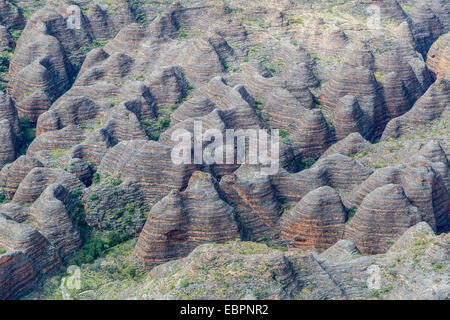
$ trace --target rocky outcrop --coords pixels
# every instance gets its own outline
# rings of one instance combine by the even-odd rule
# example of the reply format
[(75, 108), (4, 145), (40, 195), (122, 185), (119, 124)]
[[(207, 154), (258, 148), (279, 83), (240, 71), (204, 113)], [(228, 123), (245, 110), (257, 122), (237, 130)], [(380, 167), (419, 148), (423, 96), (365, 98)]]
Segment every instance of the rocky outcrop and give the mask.
[(282, 212), (282, 207), (277, 198), (277, 192), (269, 176), (261, 174), (259, 167), (253, 166), (243, 165), (231, 175), (223, 177), (220, 182), (220, 189), (224, 192), (227, 199), (237, 207), (237, 215), (242, 226), (245, 237), (252, 239), (259, 239), (264, 237), (272, 238), (277, 232), (277, 224)]
[[(220, 298), (339, 299), (416, 297), (448, 298), (442, 283), (446, 273), (448, 237), (432, 235), (446, 233), (450, 226), (448, 146), (446, 132), (449, 112), (447, 52), (449, 17), (444, 1), (437, 0), (425, 6), (418, 1), (347, 1), (338, 3), (278, 1), (248, 1), (244, 4), (214, 5), (202, 1), (165, 4), (148, 1), (80, 1), (80, 25), (74, 28), (69, 24), (71, 1), (0, 0), (0, 86), (7, 94), (0, 93), (0, 275), (0, 297), (17, 298), (78, 252), (87, 230), (110, 246), (140, 236), (133, 257), (121, 249), (133, 250), (131, 241), (98, 257), (107, 260), (121, 251), (120, 270), (143, 273), (136, 261), (148, 268), (173, 259), (187, 259), (167, 264), (183, 277), (182, 283), (167, 281), (168, 268), (156, 267), (150, 286), (152, 298), (216, 297)], [(239, 157), (235, 164), (209, 163), (209, 148), (201, 164), (175, 164), (173, 157), (178, 142), (171, 139), (181, 129), (194, 133), (194, 122), (202, 121), (204, 134), (209, 129), (218, 129), (225, 138), (227, 129), (280, 129), (279, 171), (270, 175), (260, 174), (264, 166)], [(401, 253), (388, 247), (418, 220), (429, 225), (429, 234), (419, 246), (402, 239)], [(380, 266), (383, 275), (393, 274), (392, 263), (399, 264), (398, 277), (408, 282), (403, 287), (394, 283), (392, 277), (383, 279), (381, 288), (373, 291), (367, 281), (373, 263)], [(224, 242), (238, 238), (290, 249), (284, 253), (250, 243), (202, 246), (208, 242)], [(223, 272), (233, 263), (240, 263), (240, 283), (236, 285), (236, 269), (225, 277), (226, 289), (214, 267)], [(111, 265), (101, 260), (81, 267), (97, 273)], [(114, 278), (102, 290), (115, 298), (119, 286)], [(95, 295), (95, 290), (80, 292), (69, 290), (79, 298)], [(131, 295), (140, 294), (139, 283), (135, 283)], [(199, 284), (194, 287), (186, 282), (187, 275)], [(202, 147), (212, 147), (214, 142), (204, 139)], [(422, 224), (411, 234), (426, 232)], [(207, 283), (197, 280), (197, 274), (209, 279)], [(411, 273), (422, 283), (413, 285)], [(384, 252), (383, 256), (358, 255)], [(424, 292), (424, 283), (432, 292)]]
[(292, 244), (296, 247), (304, 249), (315, 249), (320, 251), (327, 249), (339, 240), (343, 238), (344, 229), (344, 225), (346, 218), (346, 213), (340, 199), (339, 195), (330, 187), (326, 186), (314, 190), (305, 195), (302, 199), (294, 208), (283, 215), (280, 222), (281, 228), (281, 237), (290, 240)]
[(450, 168), (447, 156), (445, 152), (442, 147), (441, 143), (437, 140), (432, 140), (420, 149), (420, 155), (422, 156), (431, 162), (434, 169), (439, 172), (445, 182), (446, 182), (447, 190), (450, 190), (450, 177), (449, 168)]
[(19, 135), (20, 133), (19, 118), (13, 102), (10, 96), (5, 94), (2, 92), (0, 92), (0, 119), (9, 121), (9, 122), (12, 127), (15, 134), (15, 135)]
[(432, 9), (424, 4), (419, 4), (414, 6), (411, 11), (408, 15), (412, 20), (412, 29), (416, 43), (417, 43), (421, 51), (421, 53), (426, 54), (432, 43), (442, 34), (444, 30), (444, 26), (442, 22)]
[(364, 199), (345, 231), (345, 237), (353, 242), (362, 253), (368, 254), (385, 253), (391, 244), (391, 241), (400, 235), (410, 227), (421, 221), (423, 217), (420, 211), (410, 203), (402, 187), (398, 185), (388, 184), (373, 191)]
[(11, 251), (0, 255), (0, 299), (3, 300), (13, 299), (29, 292), (33, 287), (36, 280), (33, 267), (29, 262), (25, 254), (19, 251)]
[(173, 191), (153, 207), (136, 246), (135, 252), (139, 260), (147, 267), (163, 262), (185, 256), (200, 244), (208, 242), (223, 242), (237, 238), (237, 225), (234, 219), (232, 207), (221, 200), (215, 186), (214, 178), (204, 172), (194, 172), (185, 191), (181, 192)]

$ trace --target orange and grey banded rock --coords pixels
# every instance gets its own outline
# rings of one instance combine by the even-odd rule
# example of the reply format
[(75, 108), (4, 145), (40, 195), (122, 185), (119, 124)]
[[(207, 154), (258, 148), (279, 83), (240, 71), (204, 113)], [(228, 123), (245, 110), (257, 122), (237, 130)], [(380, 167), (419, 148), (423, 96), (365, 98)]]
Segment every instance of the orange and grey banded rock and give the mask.
[(25, 25), (25, 19), (22, 13), (17, 4), (2, 0), (0, 3), (0, 19), (3, 25), (7, 26), (8, 28), (17, 29), (22, 29)]
[(421, 148), (419, 154), (424, 157), (431, 162), (434, 169), (439, 172), (445, 182), (446, 182), (447, 190), (450, 190), (450, 171), (449, 173), (450, 168), (447, 155), (443, 149), (440, 140), (432, 140)]
[(421, 53), (426, 54), (431, 45), (444, 31), (444, 25), (434, 11), (428, 6), (424, 3), (413, 6), (411, 12), (407, 13), (411, 19), (412, 30), (416, 43), (417, 43)]
[(15, 160), (17, 151), (17, 147), (15, 135), (12, 125), (7, 119), (3, 120), (0, 120), (0, 169), (6, 164), (11, 162)]
[(232, 203), (236, 206), (239, 213), (239, 219), (249, 237), (256, 239), (266, 236), (270, 238), (271, 232), (277, 231), (277, 224), (282, 212), (282, 207), (277, 198), (276, 190), (271, 182), (271, 178), (267, 175), (261, 174), (261, 169), (259, 166), (243, 165), (231, 175), (223, 177), (220, 182), (220, 187), (228, 201)]
[(56, 248), (60, 257), (63, 262), (67, 262), (76, 252), (81, 247), (81, 240), (78, 232), (73, 225), (70, 213), (70, 196), (67, 191), (61, 185), (55, 184), (51, 184), (30, 207), (28, 219), (33, 226), (38, 229), (41, 234), (48, 240), (50, 244)]
[(359, 132), (363, 137), (368, 138), (372, 137), (373, 127), (373, 122), (368, 117), (361, 109), (359, 105), (358, 100), (353, 96), (345, 96), (340, 99), (339, 103), (335, 108), (332, 121), (335, 128), (335, 135), (338, 140), (344, 139), (346, 137), (350, 134), (355, 132)]
[(433, 44), (428, 53), (426, 63), (429, 70), (437, 77), (448, 77), (450, 73), (450, 48), (449, 50), (450, 42), (450, 33), (446, 33), (446, 34), (442, 36)]
[(422, 214), (408, 199), (402, 187), (394, 184), (387, 184), (371, 192), (363, 201), (354, 216), (346, 227), (345, 234), (345, 238), (354, 242), (359, 251), (364, 254), (374, 254), (386, 252), (391, 245), (393, 240), (409, 228), (422, 220)]
[(234, 239), (238, 236), (238, 227), (234, 219), (233, 208), (221, 200), (215, 186), (216, 182), (210, 174), (201, 172), (195, 172), (190, 179), (188, 186), (184, 192), (173, 191), (156, 204), (151, 210), (147, 221), (136, 245), (135, 253), (140, 261), (147, 267), (170, 260), (186, 256), (198, 245), (209, 242), (223, 242)]
[(41, 233), (26, 223), (18, 223), (0, 214), (0, 246), (9, 251), (20, 251), (24, 253), (28, 259), (29, 263), (33, 266), (35, 273), (39, 278), (45, 275), (50, 274), (55, 271), (61, 264), (61, 260), (55, 247), (54, 248)]
[(33, 168), (39, 167), (43, 167), (43, 164), (38, 160), (32, 157), (27, 155), (23, 155), (13, 162), (3, 167), (3, 168), (0, 172), (0, 187), (4, 195), (9, 199), (11, 199), (22, 181), (28, 174)]
[(332, 154), (337, 153), (348, 156), (352, 156), (364, 151), (370, 149), (371, 145), (367, 140), (362, 137), (360, 133), (356, 132), (350, 134), (345, 138), (337, 142), (324, 152), (321, 157), (326, 157)]
[(336, 153), (326, 157), (322, 158), (315, 163), (312, 168), (324, 168), (327, 183), (326, 184), (336, 189), (348, 192), (365, 180), (373, 173), (373, 171), (347, 156)]
[(363, 200), (370, 193), (376, 189), (384, 185), (389, 184), (400, 184), (405, 167), (404, 165), (396, 165), (383, 168), (377, 170), (364, 181), (353, 190), (349, 198), (349, 203), (352, 208), (358, 208)]
[(314, 190), (305, 195), (297, 204), (293, 209), (283, 214), (280, 222), (281, 234), (281, 238), (288, 239), (296, 247), (304, 249), (326, 250), (339, 240), (343, 238), (346, 213), (339, 196), (331, 187), (326, 186)]
[(403, 187), (404, 192), (411, 203), (418, 208), (424, 219), (434, 230), (439, 232), (448, 228), (448, 221), (449, 199), (445, 181), (439, 172), (434, 169), (433, 163), (421, 157), (407, 165), (399, 165), (383, 168), (378, 170), (359, 186), (354, 189), (349, 199), (349, 205), (353, 208), (359, 208), (371, 192), (387, 184), (395, 184)]
[(19, 251), (8, 251), (5, 253), (0, 255), (0, 299), (3, 300), (14, 299), (28, 293), (33, 287), (35, 285), (36, 279), (33, 267), (28, 260), (25, 254)]
[(31, 42), (27, 43), (22, 40), (18, 45), (13, 59), (11, 62), (10, 71), (11, 79), (9, 91), (13, 99), (16, 103), (19, 115), (29, 118), (32, 122), (36, 122), (39, 115), (48, 110), (50, 106), (56, 99), (60, 95), (69, 88), (73, 74), (72, 67), (65, 56), (64, 49), (56, 38), (50, 35), (42, 33), (34, 33)]
[(20, 130), (19, 120), (18, 116), (17, 111), (12, 100), (10, 96), (6, 94), (1, 91), (0, 94), (0, 120), (8, 120), (13, 128), (15, 135), (19, 136)]
[(432, 121), (439, 117), (446, 119), (450, 119), (450, 111), (448, 110), (450, 105), (450, 98), (449, 81), (445, 78), (439, 78), (430, 87), (424, 95), (418, 99), (410, 111), (399, 117), (393, 119), (388, 123), (381, 139), (398, 138), (407, 134), (419, 126), (423, 126), (428, 122)]
[(146, 200), (151, 201), (158, 200), (173, 189), (180, 190), (186, 187), (190, 176), (193, 170), (193, 165), (175, 165), (171, 160), (171, 155), (172, 149), (155, 141), (132, 140), (121, 142), (109, 150), (102, 160), (98, 168), (99, 175), (110, 175), (124, 180), (128, 178), (134, 178), (141, 191), (145, 196)]
[(156, 103), (160, 105), (177, 105), (185, 97), (188, 88), (188, 84), (184, 76), (183, 70), (179, 67), (175, 67), (167, 67), (153, 71), (146, 83), (146, 84), (151, 90), (152, 97), (154, 98)]
[(434, 170), (432, 163), (428, 161), (420, 159), (411, 163), (406, 169), (402, 178), (402, 185), (407, 196), (413, 205), (417, 207), (423, 216), (423, 220), (429, 224), (435, 232), (447, 232), (450, 226), (449, 214), (450, 212), (450, 197), (445, 183), (442, 177), (438, 172)]
[(367, 114), (369, 121), (372, 121), (375, 130), (374, 135), (376, 131), (375, 126), (382, 126), (385, 118), (384, 107), (384, 103), (380, 85), (378, 84), (372, 71), (366, 67), (362, 66), (352, 67), (344, 63), (340, 65), (336, 71), (331, 77), (323, 92), (321, 100), (327, 110), (334, 111), (340, 103), (341, 98), (349, 95), (357, 98), (360, 108)]
[(31, 204), (36, 200), (49, 185), (56, 183), (61, 185), (69, 191), (73, 191), (82, 188), (82, 182), (72, 175), (61, 169), (47, 168), (36, 168), (36, 167), (31, 170), (21, 182), (13, 198), (13, 201), (22, 204)]

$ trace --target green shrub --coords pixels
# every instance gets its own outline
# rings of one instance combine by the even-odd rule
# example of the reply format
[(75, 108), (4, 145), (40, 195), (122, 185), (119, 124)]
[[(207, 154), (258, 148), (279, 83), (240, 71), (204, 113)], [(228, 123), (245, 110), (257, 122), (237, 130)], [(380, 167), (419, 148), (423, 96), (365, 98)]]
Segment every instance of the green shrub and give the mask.
[(99, 199), (99, 196), (97, 194), (93, 194), (90, 196), (90, 200), (95, 201)]
[(6, 253), (6, 249), (2, 248), (0, 248), (0, 255)]

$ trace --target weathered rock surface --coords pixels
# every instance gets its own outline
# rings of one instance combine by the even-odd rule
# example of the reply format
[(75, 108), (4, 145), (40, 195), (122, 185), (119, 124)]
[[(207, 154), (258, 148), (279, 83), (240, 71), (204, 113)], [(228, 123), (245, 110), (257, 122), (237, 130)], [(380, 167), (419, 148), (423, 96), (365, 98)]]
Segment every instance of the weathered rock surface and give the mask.
[(449, 50), (450, 37), (450, 33), (447, 33), (437, 40), (430, 49), (427, 56), (427, 66), (430, 71), (437, 77), (445, 77), (447, 78), (450, 73), (449, 64), (450, 48)]
[[(135, 252), (146, 267), (184, 257), (184, 262), (173, 262), (154, 269), (151, 298), (209, 297), (350, 299), (357, 298), (449, 298), (441, 272), (448, 268), (448, 238), (430, 233), (419, 247), (405, 240), (399, 252), (388, 248), (402, 233), (417, 222), (424, 220), (435, 233), (448, 233), (450, 218), (448, 144), (449, 99), (448, 76), (448, 37), (450, 17), (444, 0), (437, 0), (425, 5), (418, 0), (398, 1), (280, 1), (231, 1), (226, 5), (201, 0), (170, 4), (148, 1), (0, 0), (0, 90), (0, 130), (0, 217), (0, 250), (3, 244), (6, 250), (0, 257), (0, 297), (13, 299), (26, 293), (81, 248), (81, 238), (110, 244), (140, 237)], [(193, 133), (195, 121), (203, 123), (203, 133), (216, 128), (225, 136), (227, 129), (280, 129), (279, 172), (261, 176), (261, 165), (245, 160), (233, 163), (174, 164), (172, 135), (181, 129)], [(219, 264), (235, 263), (248, 279), (236, 285), (236, 277), (224, 277), (231, 285), (217, 291), (218, 280), (202, 271), (215, 254)], [(285, 254), (251, 244), (209, 245), (199, 248), (195, 257), (189, 253), (207, 242), (224, 242), (239, 237), (245, 240), (266, 242), (270, 246), (322, 250), (322, 254), (292, 250)], [(169, 264), (182, 268), (180, 275), (190, 276), (190, 269), (210, 280), (195, 287), (166, 280)], [(378, 292), (364, 287), (373, 264), (380, 264), (384, 279)], [(392, 262), (399, 263), (399, 276), (408, 280), (404, 287), (394, 284)], [(408, 235), (407, 239), (426, 232), (423, 222)], [(245, 251), (249, 245), (251, 253), (237, 256), (229, 250)], [(80, 5), (78, 26), (71, 25), (79, 11), (70, 5)], [(137, 293), (129, 290), (120, 297), (136, 297)], [(204, 140), (202, 147), (211, 147), (213, 142)], [(385, 256), (357, 256), (383, 252)], [(197, 257), (202, 268), (194, 269)], [(422, 283), (413, 285), (414, 275)], [(107, 268), (101, 264), (94, 272)], [(419, 256), (408, 257), (411, 250)]]
[(127, 178), (134, 178), (140, 190), (144, 195), (145, 199), (150, 202), (161, 199), (166, 194), (172, 190), (180, 190), (186, 187), (190, 176), (193, 170), (193, 166), (187, 165), (175, 165), (171, 160), (171, 149), (154, 141), (133, 140), (120, 143), (109, 151), (102, 160), (98, 169), (99, 175), (110, 175), (124, 180)]
[(354, 242), (361, 253), (368, 254), (384, 253), (388, 249), (391, 244), (390, 242), (409, 228), (422, 220), (421, 214), (417, 208), (412, 206), (404, 192), (402, 187), (392, 184), (388, 184), (373, 191), (365, 198), (359, 207), (354, 217), (346, 228), (346, 238)]

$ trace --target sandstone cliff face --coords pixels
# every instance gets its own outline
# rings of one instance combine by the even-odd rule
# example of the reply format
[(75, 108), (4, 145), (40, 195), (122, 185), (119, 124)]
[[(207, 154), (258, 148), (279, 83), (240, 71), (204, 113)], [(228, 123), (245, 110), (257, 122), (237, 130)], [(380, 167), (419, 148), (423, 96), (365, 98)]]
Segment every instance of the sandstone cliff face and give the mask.
[(447, 78), (450, 72), (449, 67), (449, 51), (450, 33), (446, 33), (446, 34), (440, 37), (433, 45), (430, 49), (428, 53), (427, 60), (427, 66), (430, 71), (436, 76), (434, 77), (443, 78)]
[(109, 151), (102, 160), (98, 170), (101, 175), (110, 175), (121, 179), (132, 178), (136, 179), (136, 184), (139, 186), (147, 201), (151, 201), (158, 200), (173, 189), (180, 190), (186, 187), (188, 182), (189, 177), (193, 170), (193, 167), (188, 165), (174, 165), (171, 160), (171, 149), (166, 146), (153, 141), (132, 140), (120, 143)]
[(399, 137), (407, 134), (419, 126), (420, 126), (439, 117), (441, 117), (447, 120), (449, 117), (449, 111), (448, 106), (450, 105), (449, 90), (449, 81), (445, 78), (439, 78), (432, 84), (428, 90), (414, 105), (411, 110), (402, 116), (394, 119), (389, 122), (383, 134), (383, 139), (387, 139), (395, 137)]
[(0, 299), (5, 300), (25, 294), (32, 288), (35, 282), (35, 277), (33, 268), (23, 253), (17, 251), (13, 251), (0, 255)]
[(151, 210), (147, 221), (136, 245), (135, 251), (138, 258), (147, 267), (163, 262), (185, 256), (200, 244), (210, 242), (222, 242), (235, 239), (238, 235), (232, 207), (220, 199), (215, 185), (218, 183), (208, 174), (200, 172), (195, 172), (190, 179), (188, 187), (181, 193), (173, 191), (154, 206)]
[[(404, 231), (408, 239), (428, 228), (438, 234), (448, 232), (450, 217), (448, 145), (449, 98), (448, 77), (448, 9), (443, 0), (424, 5), (417, 0), (331, 3), (283, 1), (232, 1), (226, 5), (201, 1), (168, 4), (144, 1), (95, 1), (27, 0), (11, 2), (0, 0), (0, 90), (0, 133), (0, 248), (7, 249), (0, 261), (0, 298), (16, 298), (28, 292), (91, 241), (102, 241), (120, 235), (120, 241), (130, 238), (138, 239), (132, 259), (148, 268), (175, 259), (197, 260), (190, 252), (198, 249), (199, 266), (208, 264), (209, 250), (224, 264), (239, 261), (243, 267), (258, 271), (249, 283), (230, 286), (239, 291), (238, 298), (318, 298), (337, 299), (368, 298), (371, 293), (360, 285), (367, 279), (366, 270), (374, 263), (388, 263), (400, 253), (388, 248)], [(261, 166), (249, 163), (177, 165), (172, 161), (173, 134), (182, 128), (193, 134), (195, 121), (202, 121), (204, 131), (217, 128), (224, 136), (227, 129), (280, 129), (280, 171), (268, 176), (260, 174)], [(447, 267), (445, 236), (429, 236), (433, 245), (421, 254), (421, 266), (428, 271), (427, 258)], [(413, 297), (444, 298), (443, 290), (425, 294), (422, 286), (409, 283), (406, 290), (392, 284), (393, 292), (383, 291), (383, 298)], [(239, 238), (292, 249), (284, 254), (252, 244), (203, 245), (209, 242), (221, 243)], [(80, 5), (80, 27), (75, 29), (68, 26), (69, 5)], [(166, 290), (164, 294), (155, 289), (154, 298), (181, 297), (190, 290)], [(156, 286), (163, 289), (167, 266), (185, 263), (172, 261), (151, 273), (162, 279)], [(256, 257), (234, 256), (233, 249), (244, 250), (248, 246), (262, 254)], [(202, 287), (212, 297), (217, 297), (215, 279)], [(368, 15), (375, 5), (380, 11), (380, 21), (372, 21)], [(265, 279), (256, 290), (243, 290), (258, 279)], [(424, 270), (416, 270), (415, 275), (430, 286)], [(268, 279), (269, 269), (261, 270), (266, 261), (276, 278)], [(361, 256), (356, 255), (386, 253), (386, 257)], [(309, 248), (323, 253), (299, 252)], [(406, 267), (400, 271), (410, 280)], [(180, 274), (189, 275), (188, 266)], [(204, 149), (213, 142), (203, 141)]]

